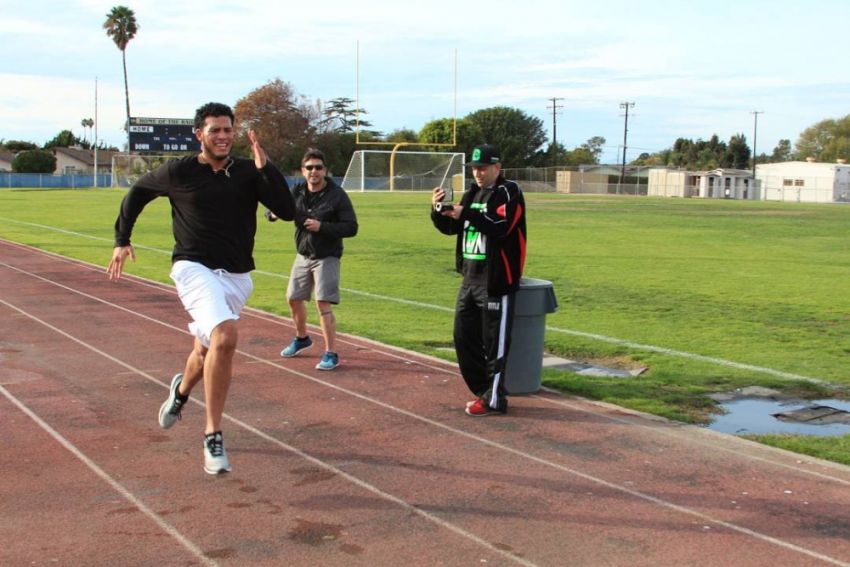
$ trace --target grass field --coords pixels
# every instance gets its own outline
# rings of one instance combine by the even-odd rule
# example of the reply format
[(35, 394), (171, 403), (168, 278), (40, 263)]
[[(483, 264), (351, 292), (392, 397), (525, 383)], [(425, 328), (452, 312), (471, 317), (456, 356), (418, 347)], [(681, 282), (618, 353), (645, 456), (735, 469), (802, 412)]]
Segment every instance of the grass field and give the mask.
[[(540, 194), (527, 194), (529, 246), (526, 276), (552, 281), (560, 309), (547, 317), (546, 351), (569, 358), (618, 365), (644, 364), (649, 370), (633, 380), (600, 379), (552, 370), (543, 373), (546, 386), (691, 423), (706, 423), (716, 408), (707, 395), (753, 384), (780, 389), (801, 397), (846, 397), (850, 377), (844, 371), (850, 340), (850, 206)], [(438, 233), (430, 224), (428, 194), (352, 193), (360, 224), (360, 235), (347, 241), (343, 264), (343, 301), (337, 310), (339, 330), (450, 359), (452, 305), (460, 278), (453, 270), (453, 240)], [(114, 220), (124, 190), (0, 190), (0, 237), (105, 266), (111, 253)], [(287, 315), (283, 290), (294, 253), (291, 224), (261, 222), (257, 237), (254, 307)], [(172, 240), (167, 200), (156, 200), (143, 212), (133, 237), (138, 259), (128, 272), (167, 283)], [(849, 439), (816, 440), (771, 436), (759, 440), (850, 464)]]

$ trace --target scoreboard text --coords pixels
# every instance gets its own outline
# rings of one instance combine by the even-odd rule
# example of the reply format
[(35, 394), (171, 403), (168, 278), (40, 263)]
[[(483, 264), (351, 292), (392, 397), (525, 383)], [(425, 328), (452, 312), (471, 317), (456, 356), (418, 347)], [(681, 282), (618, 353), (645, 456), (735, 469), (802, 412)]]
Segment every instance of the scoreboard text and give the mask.
[(194, 121), (190, 119), (131, 117), (129, 128), (129, 152), (163, 153), (172, 152), (189, 152), (200, 151), (200, 144), (194, 133)]

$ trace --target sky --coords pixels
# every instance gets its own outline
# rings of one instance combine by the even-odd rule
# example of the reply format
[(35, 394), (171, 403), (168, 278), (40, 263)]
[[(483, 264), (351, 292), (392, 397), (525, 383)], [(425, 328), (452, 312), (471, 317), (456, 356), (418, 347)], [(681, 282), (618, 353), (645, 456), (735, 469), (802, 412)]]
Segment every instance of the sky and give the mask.
[[(326, 0), (315, 4), (260, 0), (243, 3), (217, 0), (121, 0), (135, 12), (140, 31), (126, 49), (131, 116), (191, 118), (199, 105), (212, 100), (232, 104), (268, 82), (280, 78), (310, 102), (345, 97), (358, 100), (373, 128), (385, 133), (405, 127), (416, 131), (433, 119), (463, 117), (479, 109), (508, 105), (540, 119), (551, 142), (554, 124), (558, 142), (572, 150), (596, 135), (606, 138), (601, 162), (620, 163), (626, 120), (621, 103), (629, 102), (626, 160), (669, 148), (677, 138), (707, 139), (716, 134), (723, 141), (742, 133), (757, 152), (770, 154), (781, 138), (795, 142), (802, 131), (820, 121), (850, 115), (850, 75), (847, 71), (849, 2), (844, 0), (785, 1), (621, 0), (427, 1)], [(0, 0), (0, 140), (25, 140), (41, 145), (65, 129), (90, 138), (80, 120), (96, 117), (99, 141), (123, 148), (125, 105), (121, 52), (101, 27), (116, 0)]]

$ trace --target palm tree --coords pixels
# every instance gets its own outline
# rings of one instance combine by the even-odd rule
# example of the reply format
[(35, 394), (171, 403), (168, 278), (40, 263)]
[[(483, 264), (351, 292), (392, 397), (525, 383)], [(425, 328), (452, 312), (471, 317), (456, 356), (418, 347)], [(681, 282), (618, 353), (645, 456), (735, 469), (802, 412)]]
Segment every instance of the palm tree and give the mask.
[[(82, 120), (82, 127), (87, 128), (92, 137), (92, 147), (95, 143), (93, 131), (94, 121), (92, 118), (87, 118)], [(84, 141), (86, 141), (85, 134), (85, 129), (84, 132)]]
[(84, 129), (84, 135), (83, 142), (86, 143), (87, 141), (87, 137), (88, 119), (83, 118), (81, 122), (81, 125)]
[(116, 6), (107, 14), (107, 18), (103, 25), (106, 30), (107, 36), (111, 37), (116, 45), (122, 51), (122, 57), (125, 87), (126, 113), (126, 128), (129, 134), (130, 111), (126, 59), (126, 48), (128, 44), (134, 37), (138, 30), (138, 27), (133, 10), (124, 6)]

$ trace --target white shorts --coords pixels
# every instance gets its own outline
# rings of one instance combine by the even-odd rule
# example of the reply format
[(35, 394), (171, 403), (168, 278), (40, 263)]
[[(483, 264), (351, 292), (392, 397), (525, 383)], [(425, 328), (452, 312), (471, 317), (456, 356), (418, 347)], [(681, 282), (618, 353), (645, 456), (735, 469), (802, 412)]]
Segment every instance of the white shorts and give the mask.
[(204, 346), (209, 347), (212, 331), (225, 320), (237, 320), (253, 290), (253, 283), (249, 273), (230, 273), (224, 270), (212, 270), (199, 263), (183, 260), (179, 260), (173, 264), (170, 276), (174, 282), (181, 301), (193, 320), (188, 326), (191, 333), (199, 339)]

